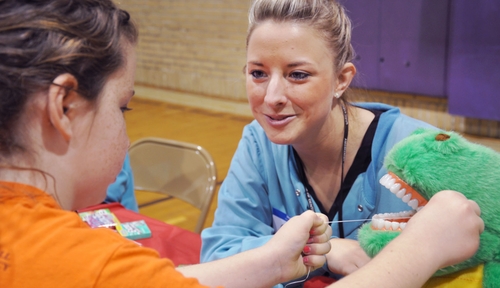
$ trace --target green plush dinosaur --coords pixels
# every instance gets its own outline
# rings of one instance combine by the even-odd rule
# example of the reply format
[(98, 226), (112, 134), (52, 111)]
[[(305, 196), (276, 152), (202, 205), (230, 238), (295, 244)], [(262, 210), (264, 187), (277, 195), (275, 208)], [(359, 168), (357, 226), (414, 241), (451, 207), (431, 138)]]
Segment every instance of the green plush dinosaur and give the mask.
[[(393, 147), (384, 160), (384, 165), (390, 173), (381, 178), (380, 182), (410, 206), (413, 210), (389, 215), (375, 215), (372, 222), (363, 225), (359, 232), (358, 237), (361, 246), (370, 257), (374, 256), (390, 241), (396, 237), (406, 225), (396, 218), (407, 218), (417, 211), (436, 193), (442, 190), (455, 190), (461, 192), (469, 199), (476, 201), (481, 209), (481, 216), (485, 224), (485, 229), (480, 238), (480, 246), (476, 254), (471, 258), (459, 264), (443, 268), (437, 272), (435, 276), (445, 275), (468, 268), (484, 264), (483, 275), (483, 287), (500, 287), (500, 153), (484, 146), (469, 142), (457, 133), (425, 129), (420, 129)], [(384, 220), (389, 217), (393, 217), (394, 222)]]

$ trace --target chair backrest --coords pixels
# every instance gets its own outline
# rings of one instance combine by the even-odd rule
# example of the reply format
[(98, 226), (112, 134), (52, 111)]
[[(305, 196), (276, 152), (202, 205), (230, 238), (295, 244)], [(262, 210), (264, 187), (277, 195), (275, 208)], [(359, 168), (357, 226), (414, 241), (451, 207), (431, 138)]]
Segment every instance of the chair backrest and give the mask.
[(200, 215), (195, 230), (196, 233), (200, 233), (203, 227), (215, 190), (217, 179), (216, 167), (212, 157), (203, 147), (189, 143), (160, 138), (146, 137), (132, 143), (129, 149), (130, 160), (134, 178), (134, 185), (136, 190), (140, 190), (163, 193), (177, 198), (187, 202), (194, 206), (200, 210)]

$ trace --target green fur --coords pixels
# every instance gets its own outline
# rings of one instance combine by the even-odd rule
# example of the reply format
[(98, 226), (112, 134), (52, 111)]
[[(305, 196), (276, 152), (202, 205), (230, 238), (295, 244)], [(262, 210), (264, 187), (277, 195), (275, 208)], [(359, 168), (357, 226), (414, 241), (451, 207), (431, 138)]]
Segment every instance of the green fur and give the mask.
[(376, 231), (372, 230), (370, 224), (364, 224), (358, 232), (358, 239), (361, 247), (362, 247), (369, 257), (373, 257), (390, 241), (400, 234), (400, 232), (392, 231), (384, 231), (383, 233), (380, 231)]
[[(485, 230), (481, 236), (481, 241), (479, 249), (473, 257), (462, 263), (439, 270), (435, 275), (443, 275), (485, 263), (483, 287), (497, 287), (500, 280), (500, 154), (487, 147), (469, 142), (458, 134), (453, 132), (420, 129), (393, 147), (386, 157), (384, 163), (387, 169), (395, 174), (421, 194), (424, 198), (428, 199), (441, 190), (455, 190), (461, 192), (468, 198), (476, 201), (481, 208), (481, 216), (485, 223)], [(369, 256), (373, 257), (390, 241), (397, 236), (399, 232), (376, 231), (371, 229), (370, 224), (366, 224), (360, 229), (358, 237), (360, 244)], [(449, 139), (442, 141), (437, 141), (435, 136), (441, 133), (449, 135)]]

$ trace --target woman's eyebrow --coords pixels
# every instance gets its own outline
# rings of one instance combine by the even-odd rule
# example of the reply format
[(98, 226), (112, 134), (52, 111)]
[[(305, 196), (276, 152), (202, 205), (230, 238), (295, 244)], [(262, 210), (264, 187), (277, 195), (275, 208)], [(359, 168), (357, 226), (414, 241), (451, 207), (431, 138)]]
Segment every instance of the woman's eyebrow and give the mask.
[(262, 67), (264, 66), (261, 62), (255, 61), (250, 61), (247, 63), (254, 65)]
[(287, 65), (287, 67), (291, 67), (290, 68), (306, 65), (310, 65), (312, 63), (305, 61), (301, 61), (297, 62), (294, 62)]

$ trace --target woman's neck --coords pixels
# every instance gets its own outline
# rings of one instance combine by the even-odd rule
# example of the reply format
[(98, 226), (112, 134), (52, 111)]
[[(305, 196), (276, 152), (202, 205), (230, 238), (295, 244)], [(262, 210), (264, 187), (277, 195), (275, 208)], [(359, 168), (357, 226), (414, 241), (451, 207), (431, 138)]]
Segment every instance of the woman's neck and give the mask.
[(349, 128), (344, 163), (342, 166), (343, 159), (344, 123), (343, 118), (337, 117), (337, 122), (343, 125), (337, 124), (335, 129), (331, 129), (331, 135), (316, 143), (307, 147), (302, 146), (294, 147), (303, 164), (304, 170), (309, 183), (313, 188), (317, 197), (320, 201), (325, 209), (329, 210), (335, 199), (340, 189), (341, 184), (352, 164), (366, 132), (374, 117), (373, 113), (367, 110), (355, 107), (351, 107), (348, 111), (349, 123), (348, 130)]
[[(298, 143), (292, 145), (304, 164), (305, 171), (324, 170), (330, 170), (329, 167), (334, 167), (341, 163), (341, 159), (346, 128), (344, 116), (341, 106), (337, 105), (331, 112), (330, 116), (321, 127), (313, 133), (309, 133), (308, 138)], [(350, 117), (350, 111), (346, 108), (346, 113), (348, 113), (348, 117)]]

